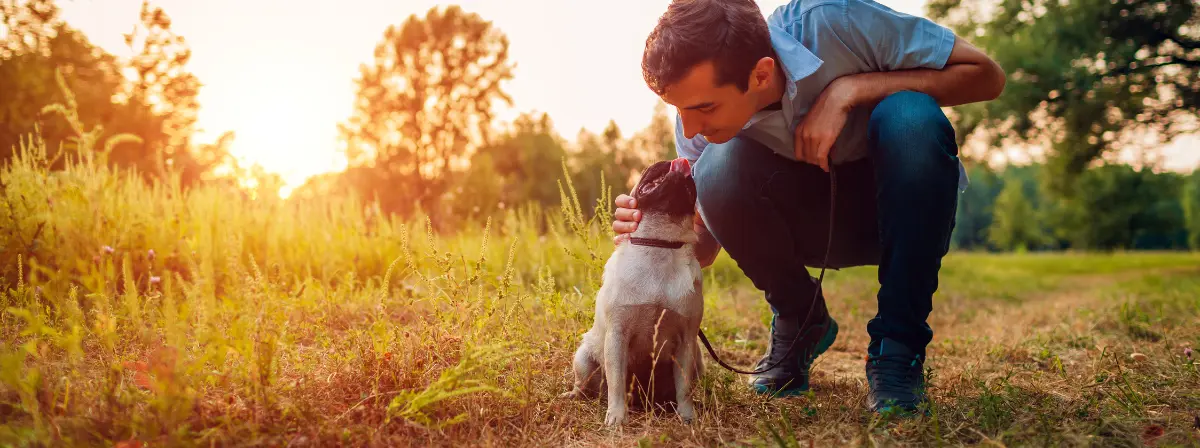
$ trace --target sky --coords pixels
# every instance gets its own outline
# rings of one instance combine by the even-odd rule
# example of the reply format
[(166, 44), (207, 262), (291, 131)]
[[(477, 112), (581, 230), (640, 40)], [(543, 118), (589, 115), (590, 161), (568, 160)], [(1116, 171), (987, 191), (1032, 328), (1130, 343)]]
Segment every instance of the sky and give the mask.
[[(354, 95), (353, 81), (361, 64), (371, 62), (375, 46), (387, 27), (446, 3), (426, 0), (343, 0), (339, 2), (265, 0), (156, 0), (150, 5), (162, 7), (172, 20), (172, 27), (193, 49), (189, 68), (203, 83), (198, 96), (200, 141), (212, 141), (225, 131), (236, 132), (232, 153), (246, 165), (258, 164), (283, 176), (289, 189), (299, 186), (308, 176), (344, 168), (345, 162), (337, 153), (336, 125), (351, 114)], [(658, 98), (643, 84), (639, 62), (646, 36), (670, 0), (462, 0), (454, 3), (480, 15), (509, 36), (510, 61), (515, 64), (514, 79), (505, 86), (514, 100), (513, 107), (498, 114), (505, 121), (522, 112), (547, 112), (561, 135), (572, 140), (583, 127), (599, 134), (611, 119), (628, 135), (647, 126)], [(60, 0), (64, 19), (106, 50), (121, 57), (129, 54), (122, 37), (136, 22), (142, 0)], [(1168, 169), (1190, 169), (1200, 164), (1200, 138), (1188, 137), (1164, 149)], [(880, 0), (886, 5), (901, 12), (924, 16), (924, 0)], [(761, 9), (767, 14), (787, 0), (759, 0)], [(534, 20), (529, 10), (546, 15), (550, 20)]]

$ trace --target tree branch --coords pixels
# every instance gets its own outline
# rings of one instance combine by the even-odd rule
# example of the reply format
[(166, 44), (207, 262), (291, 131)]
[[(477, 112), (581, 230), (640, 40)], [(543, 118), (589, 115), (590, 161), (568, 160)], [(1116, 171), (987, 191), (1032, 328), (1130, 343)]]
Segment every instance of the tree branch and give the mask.
[(1200, 68), (1200, 60), (1194, 60), (1171, 57), (1169, 61), (1158, 63), (1133, 66), (1129, 66), (1118, 68), (1103, 74), (1104, 77), (1125, 75), (1140, 71), (1145, 71), (1168, 66), (1179, 65), (1191, 68)]

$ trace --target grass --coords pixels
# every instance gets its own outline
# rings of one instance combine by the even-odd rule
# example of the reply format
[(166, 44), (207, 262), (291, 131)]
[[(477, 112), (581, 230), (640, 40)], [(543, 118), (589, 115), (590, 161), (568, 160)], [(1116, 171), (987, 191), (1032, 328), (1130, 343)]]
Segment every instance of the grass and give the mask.
[[(216, 445), (323, 446), (534, 445), (583, 446), (1032, 445), (1200, 445), (1200, 370), (1184, 349), (1200, 346), (1200, 254), (1171, 253), (989, 255), (956, 253), (946, 258), (931, 324), (935, 331), (927, 366), (934, 403), (930, 417), (908, 420), (876, 417), (863, 409), (865, 324), (874, 313), (875, 269), (838, 270), (827, 275), (831, 312), (843, 325), (838, 341), (815, 365), (812, 394), (776, 401), (750, 393), (744, 377), (723, 370), (709, 359), (695, 396), (698, 423), (686, 426), (668, 413), (634, 413), (624, 429), (605, 429), (603, 401), (561, 401), (555, 396), (570, 389), (570, 357), (590, 323), (601, 267), (610, 250), (606, 209), (590, 220), (566, 183), (563, 209), (518, 209), (455, 233), (436, 235), (426, 219), (392, 220), (350, 198), (291, 202), (212, 185), (185, 191), (172, 183), (149, 184), (105, 168), (98, 142), (86, 142), (64, 172), (44, 168), (56, 153), (34, 138), (0, 172), (0, 446)], [(765, 348), (769, 308), (724, 254), (705, 272), (706, 310), (704, 329), (727, 362), (748, 368)]]

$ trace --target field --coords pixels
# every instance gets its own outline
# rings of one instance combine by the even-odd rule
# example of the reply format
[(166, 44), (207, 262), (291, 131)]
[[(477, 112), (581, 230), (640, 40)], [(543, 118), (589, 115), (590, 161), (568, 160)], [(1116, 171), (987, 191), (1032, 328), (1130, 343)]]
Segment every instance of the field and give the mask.
[[(382, 217), (351, 198), (291, 201), (214, 187), (186, 190), (111, 172), (83, 150), (65, 171), (46, 171), (47, 148), (34, 143), (2, 171), (0, 333), (0, 442), (4, 446), (469, 446), (920, 445), (1200, 445), (1200, 372), (1191, 349), (1200, 348), (1200, 253), (1061, 254), (953, 254), (946, 259), (930, 325), (936, 330), (927, 365), (935, 404), (931, 416), (909, 420), (876, 417), (863, 410), (865, 323), (874, 312), (875, 270), (869, 267), (828, 273), (830, 309), (843, 329), (834, 347), (816, 363), (811, 395), (777, 401), (749, 393), (745, 377), (722, 370), (705, 354), (706, 372), (695, 394), (700, 419), (689, 427), (666, 412), (635, 412), (624, 429), (603, 427), (604, 402), (556, 400), (571, 385), (570, 358), (591, 319), (601, 266), (612, 249), (605, 206), (590, 220), (590, 204), (575, 203), (570, 185), (562, 185), (567, 207), (550, 210), (522, 208), (451, 234), (435, 234), (425, 218), (400, 221)], [(724, 254), (705, 274), (705, 331), (729, 363), (748, 368), (764, 350), (769, 316), (766, 303)]]

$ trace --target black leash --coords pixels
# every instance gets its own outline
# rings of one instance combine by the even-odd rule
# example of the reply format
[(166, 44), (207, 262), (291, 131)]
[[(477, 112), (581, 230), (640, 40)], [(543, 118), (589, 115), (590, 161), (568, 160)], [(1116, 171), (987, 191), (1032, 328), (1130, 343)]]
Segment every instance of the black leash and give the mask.
[[(805, 319), (799, 329), (805, 329), (817, 301), (820, 297), (826, 269), (829, 263), (829, 255), (833, 240), (834, 215), (837, 191), (837, 184), (832, 160), (829, 164), (830, 184), (830, 201), (829, 228), (826, 251), (816, 289)], [(773, 369), (790, 356), (798, 340), (804, 336), (805, 332), (801, 331), (792, 342), (787, 352), (773, 364), (764, 369), (756, 371), (745, 371), (737, 369), (725, 363), (716, 353), (701, 328), (699, 338), (715, 361), (724, 368), (737, 373), (752, 375), (764, 373)]]

